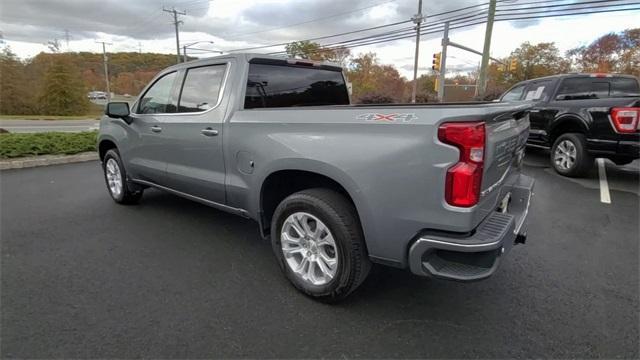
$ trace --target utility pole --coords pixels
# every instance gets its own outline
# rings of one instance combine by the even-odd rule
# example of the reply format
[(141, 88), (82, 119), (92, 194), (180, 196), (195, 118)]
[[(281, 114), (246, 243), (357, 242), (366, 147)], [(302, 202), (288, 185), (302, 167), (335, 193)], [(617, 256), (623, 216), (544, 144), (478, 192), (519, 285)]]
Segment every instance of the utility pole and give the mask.
[(113, 44), (102, 41), (96, 41), (96, 43), (102, 43), (103, 55), (104, 70), (107, 96), (107, 102), (109, 102), (111, 98), (110, 86), (108, 70), (108, 58), (106, 52), (106, 45), (111, 45)]
[(442, 103), (444, 100), (445, 81), (446, 69), (447, 50), (449, 43), (449, 25), (451, 24), (447, 21), (444, 26), (444, 32), (442, 42), (442, 47), (440, 67), (438, 89), (438, 100)]
[(485, 92), (486, 88), (487, 78), (487, 72), (489, 63), (492, 32), (496, 8), (496, 0), (490, 0), (488, 14), (485, 36), (483, 51), (480, 70), (478, 81), (476, 88), (476, 96), (483, 96)]
[(66, 49), (68, 53), (70, 51), (69, 46), (70, 37), (71, 37), (68, 29), (64, 29), (66, 45)]
[(180, 52), (179, 31), (179, 25), (183, 23), (183, 22), (178, 20), (178, 15), (186, 15), (186, 11), (180, 12), (176, 10), (174, 9), (176, 8), (169, 9), (171, 10), (163, 8), (164, 13), (165, 12), (172, 13), (173, 15), (173, 20), (174, 18), (173, 24), (175, 27), (176, 43), (176, 47), (177, 63), (180, 63)]
[(417, 85), (417, 75), (419, 59), (419, 55), (420, 35), (422, 19), (422, 0), (419, 0), (418, 9), (418, 13), (414, 16), (413, 20), (416, 25), (416, 39), (414, 61), (413, 88), (412, 89), (411, 103), (416, 103)]
[(138, 46), (139, 54), (143, 53), (142, 52), (142, 47), (141, 42), (138, 42)]

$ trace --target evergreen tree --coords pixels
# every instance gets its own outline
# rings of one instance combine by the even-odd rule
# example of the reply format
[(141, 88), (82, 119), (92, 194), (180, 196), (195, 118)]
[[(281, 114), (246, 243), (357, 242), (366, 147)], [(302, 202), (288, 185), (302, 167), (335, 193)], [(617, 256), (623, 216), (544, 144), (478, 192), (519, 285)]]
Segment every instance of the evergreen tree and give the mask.
[(73, 63), (69, 57), (65, 54), (61, 54), (52, 58), (52, 63), (45, 72), (44, 83), (40, 99), (43, 113), (49, 115), (72, 115), (85, 114), (89, 108), (89, 102), (86, 96), (85, 89), (79, 69)]
[(24, 65), (11, 51), (8, 46), (0, 50), (0, 114), (24, 114), (30, 112), (29, 99), (29, 94), (26, 81)]

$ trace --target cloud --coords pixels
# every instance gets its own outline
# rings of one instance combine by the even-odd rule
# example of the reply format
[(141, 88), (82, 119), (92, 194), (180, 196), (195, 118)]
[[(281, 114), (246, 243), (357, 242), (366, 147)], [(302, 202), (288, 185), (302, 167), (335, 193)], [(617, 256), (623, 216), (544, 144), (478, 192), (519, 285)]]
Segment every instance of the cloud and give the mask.
[[(174, 0), (164, 2), (166, 8), (175, 6), (178, 11), (186, 10), (187, 15), (179, 17), (184, 23), (181, 27), (182, 31), (203, 33), (223, 39), (259, 43), (269, 43), (275, 41), (286, 41), (355, 30), (408, 19), (417, 12), (417, 5), (409, 1), (378, 0), (374, 2), (367, 0), (281, 0), (277, 1), (227, 0)], [(0, 28), (7, 39), (38, 43), (61, 37), (66, 28), (75, 40), (95, 38), (98, 33), (110, 34), (144, 40), (170, 37), (173, 33), (171, 14), (162, 11), (162, 4), (157, 0), (140, 0), (132, 1), (110, 0), (3, 0), (0, 16)], [(425, 15), (483, 2), (481, 0), (451, 0), (444, 2), (427, 2), (424, 7)]]
[[(171, 15), (162, 11), (162, 6), (155, 0), (120, 1), (116, 0), (59, 0), (55, 1), (25, 0), (3, 0), (0, 15), (0, 25), (5, 37), (12, 40), (40, 43), (56, 38), (62, 38), (66, 29), (77, 40), (88, 38), (95, 38), (98, 33), (112, 34), (118, 36), (125, 36), (137, 39), (148, 39), (171, 36), (173, 30), (169, 23), (173, 20)], [(205, 17), (211, 2), (191, 0), (186, 2), (187, 18), (196, 19)], [(177, 9), (182, 10), (179, 2), (174, 2)], [(171, 6), (171, 2), (167, 1), (165, 6)]]
[[(162, 11), (163, 6), (187, 12), (187, 16), (179, 16), (183, 23), (180, 27), (182, 44), (202, 40), (214, 41), (215, 45), (203, 44), (197, 47), (211, 49), (230, 50), (298, 40), (352, 31), (410, 19), (417, 11), (417, 1), (410, 0), (183, 0), (0, 0), (0, 29), (8, 45), (22, 57), (32, 56), (46, 49), (42, 44), (55, 38), (64, 41), (65, 29), (70, 32), (70, 51), (98, 51), (93, 39), (103, 39), (113, 43), (108, 51), (130, 51), (138, 49), (138, 41), (143, 51), (170, 53), (175, 51), (174, 29), (171, 14)], [(601, 34), (637, 26), (638, 11), (606, 14), (500, 22), (495, 23), (492, 44), (492, 56), (506, 56), (523, 41), (555, 41), (561, 51), (591, 41)], [(412, 76), (414, 38), (400, 40), (350, 49), (353, 54), (375, 51), (382, 63), (395, 65), (404, 76)], [(481, 5), (460, 12), (482, 16), (487, 0), (448, 0), (444, 1), (424, 1), (423, 14), (427, 16), (426, 25), (433, 24), (444, 18), (455, 16), (461, 13), (447, 14), (433, 18), (434, 14), (476, 5)], [(450, 31), (452, 40), (479, 50), (484, 38), (484, 24)], [(431, 64), (431, 54), (440, 50), (440, 32), (421, 37), (420, 72), (429, 71)], [(465, 71), (480, 60), (477, 55), (449, 50), (457, 57), (447, 61), (449, 68)], [(322, 44), (362, 37), (394, 29), (410, 28), (412, 23), (318, 41)], [(257, 50), (265, 53), (282, 50), (281, 47)], [(194, 49), (193, 54), (200, 53)]]

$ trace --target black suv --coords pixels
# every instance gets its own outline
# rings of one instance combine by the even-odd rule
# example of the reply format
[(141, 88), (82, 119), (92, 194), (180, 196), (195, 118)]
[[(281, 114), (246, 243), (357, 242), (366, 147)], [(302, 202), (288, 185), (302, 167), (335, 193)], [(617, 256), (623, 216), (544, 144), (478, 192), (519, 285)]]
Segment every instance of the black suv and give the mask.
[(527, 145), (551, 149), (551, 164), (558, 173), (566, 176), (577, 177), (585, 175), (594, 164), (594, 157), (608, 158), (619, 165), (624, 165), (640, 157), (640, 89), (638, 78), (628, 75), (606, 74), (563, 74), (520, 82), (503, 94), (500, 100), (504, 102), (525, 101), (534, 103), (530, 116), (531, 129)]

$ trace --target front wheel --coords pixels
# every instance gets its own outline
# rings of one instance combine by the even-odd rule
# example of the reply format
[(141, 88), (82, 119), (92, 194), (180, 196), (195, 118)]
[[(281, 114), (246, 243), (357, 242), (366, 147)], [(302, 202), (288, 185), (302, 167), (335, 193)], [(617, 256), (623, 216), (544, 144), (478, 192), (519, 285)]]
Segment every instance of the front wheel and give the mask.
[(355, 208), (344, 196), (332, 190), (317, 188), (302, 191), (292, 194), (281, 202), (275, 211), (272, 222), (271, 231), (272, 247), (281, 268), (288, 280), (300, 291), (317, 299), (330, 302), (341, 300), (350, 294), (364, 281), (371, 267), (365, 245), (364, 238)]
[(594, 161), (593, 157), (587, 152), (586, 145), (586, 139), (584, 135), (579, 133), (567, 133), (559, 136), (555, 141), (551, 150), (551, 164), (558, 173), (564, 176), (573, 177), (583, 177), (590, 171), (593, 165)]
[(108, 191), (114, 201), (121, 204), (133, 204), (138, 203), (143, 194), (143, 190), (136, 187), (128, 182), (127, 179), (126, 172), (118, 152), (116, 149), (110, 149), (105, 155), (102, 164)]

